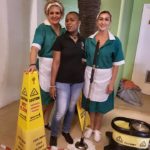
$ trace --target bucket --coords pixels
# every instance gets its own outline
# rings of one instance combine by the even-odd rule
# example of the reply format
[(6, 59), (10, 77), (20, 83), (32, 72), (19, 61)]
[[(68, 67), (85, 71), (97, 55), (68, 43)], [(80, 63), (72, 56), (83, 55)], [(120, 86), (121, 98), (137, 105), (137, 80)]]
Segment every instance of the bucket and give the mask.
[(119, 146), (121, 147), (132, 148), (136, 150), (148, 150), (149, 143), (150, 139), (150, 125), (147, 123), (143, 121), (133, 119), (122, 117), (117, 117), (113, 119), (111, 123), (113, 129), (112, 136), (113, 141)]

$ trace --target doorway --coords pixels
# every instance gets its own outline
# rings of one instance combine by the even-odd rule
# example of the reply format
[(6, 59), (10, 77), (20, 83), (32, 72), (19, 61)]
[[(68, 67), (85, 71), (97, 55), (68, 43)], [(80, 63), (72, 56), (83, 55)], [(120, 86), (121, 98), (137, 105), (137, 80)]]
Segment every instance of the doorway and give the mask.
[(132, 79), (141, 89), (144, 94), (150, 95), (150, 83), (148, 79), (149, 79), (150, 74), (150, 4), (144, 4), (142, 17), (141, 22), (139, 37), (138, 42), (136, 54), (133, 71), (132, 78)]

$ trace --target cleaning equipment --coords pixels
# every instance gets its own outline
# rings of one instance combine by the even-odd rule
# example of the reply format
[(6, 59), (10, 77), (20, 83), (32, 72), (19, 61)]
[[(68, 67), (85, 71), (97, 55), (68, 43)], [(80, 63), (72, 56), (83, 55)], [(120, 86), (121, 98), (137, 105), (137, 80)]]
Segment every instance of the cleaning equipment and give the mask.
[(19, 107), (18, 119), (17, 126), (17, 130), (16, 137), (15, 146), (14, 150), (46, 150), (47, 148), (45, 132), (43, 116), (40, 91), (38, 76), (38, 72), (36, 71), (32, 72), (24, 72), (23, 78), (23, 82), (21, 91), (21, 95)]
[(86, 114), (86, 118), (85, 117), (86, 110), (82, 108), (81, 104), (82, 106), (82, 95), (77, 102), (77, 108), (78, 116), (80, 124), (81, 129), (83, 132), (84, 124), (84, 120), (86, 119), (86, 122), (85, 120), (86, 124), (86, 128), (89, 124), (90, 126), (90, 117), (88, 113)]
[[(93, 142), (88, 139), (84, 139), (84, 142), (88, 145), (88, 149), (86, 150), (96, 150), (95, 145)], [(77, 148), (73, 145), (75, 144), (68, 144), (67, 147), (67, 149), (65, 150), (79, 150), (79, 148)], [(81, 138), (75, 138), (74, 141), (74, 143), (78, 142), (80, 139)], [(84, 147), (82, 147), (83, 149), (84, 150)], [(81, 148), (81, 147), (80, 146), (80, 148)]]
[(106, 135), (109, 139), (109, 145), (105, 146), (104, 150), (148, 150), (149, 143), (150, 139), (150, 125), (147, 123), (146, 122), (134, 119), (127, 118), (123, 117), (117, 117), (113, 119), (111, 123), (113, 130), (113, 132), (106, 132)]
[[(96, 49), (95, 50), (93, 62), (91, 75), (90, 79), (90, 83), (89, 87), (88, 96), (86, 104), (87, 111), (88, 109), (89, 104), (90, 100), (90, 97), (89, 99), (91, 92), (91, 87), (93, 82), (95, 69), (96, 66), (97, 54), (99, 50), (99, 46), (100, 42), (98, 41), (96, 45)], [(80, 141), (76, 142), (75, 147), (78, 149), (83, 150), (87, 150), (88, 149), (88, 145), (84, 142), (84, 132), (86, 125), (86, 116), (87, 112), (85, 111), (84, 123), (81, 137)]]

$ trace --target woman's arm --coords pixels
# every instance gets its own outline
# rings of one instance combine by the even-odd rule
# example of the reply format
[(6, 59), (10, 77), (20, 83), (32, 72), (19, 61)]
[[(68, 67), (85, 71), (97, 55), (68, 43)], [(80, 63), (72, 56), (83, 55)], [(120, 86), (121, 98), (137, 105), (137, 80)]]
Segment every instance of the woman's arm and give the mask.
[(112, 76), (107, 88), (107, 91), (106, 91), (109, 95), (114, 89), (114, 85), (117, 77), (119, 66), (115, 65), (113, 65), (112, 70)]
[(30, 64), (28, 70), (29, 71), (33, 72), (33, 71), (37, 70), (36, 67), (37, 56), (38, 54), (39, 49), (37, 47), (33, 46), (31, 47), (30, 56)]
[(53, 99), (57, 98), (56, 97), (56, 89), (55, 84), (58, 71), (60, 63), (61, 53), (60, 51), (54, 51), (53, 56), (53, 60), (51, 74), (50, 89), (50, 94)]

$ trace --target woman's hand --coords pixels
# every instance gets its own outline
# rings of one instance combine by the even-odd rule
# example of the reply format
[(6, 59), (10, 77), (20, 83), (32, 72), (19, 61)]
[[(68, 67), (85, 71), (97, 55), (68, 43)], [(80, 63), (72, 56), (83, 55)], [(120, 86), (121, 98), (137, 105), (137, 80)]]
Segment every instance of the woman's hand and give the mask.
[(39, 50), (37, 47), (33, 46), (31, 47), (30, 56), (30, 64), (28, 69), (27, 70), (28, 72), (32, 72), (37, 70), (36, 65), (38, 52)]
[(55, 86), (51, 86), (50, 89), (50, 95), (55, 101), (56, 97), (56, 87)]
[(114, 65), (112, 68), (112, 76), (110, 81), (107, 87), (106, 92), (108, 94), (112, 93), (113, 89), (114, 91), (114, 86), (117, 75), (119, 67), (119, 66)]
[(56, 97), (56, 88), (55, 84), (56, 86), (56, 81), (57, 73), (59, 68), (60, 62), (61, 52), (57, 51), (54, 51), (53, 54), (53, 59), (51, 73), (51, 77), (50, 82), (51, 80), (50, 85), (51, 85), (50, 88), (50, 95), (55, 101)]
[(26, 70), (29, 72), (33, 72), (37, 70), (36, 65), (30, 65), (28, 69)]
[(114, 88), (114, 84), (110, 82), (107, 87), (106, 92), (107, 94), (111, 94), (113, 92)]

